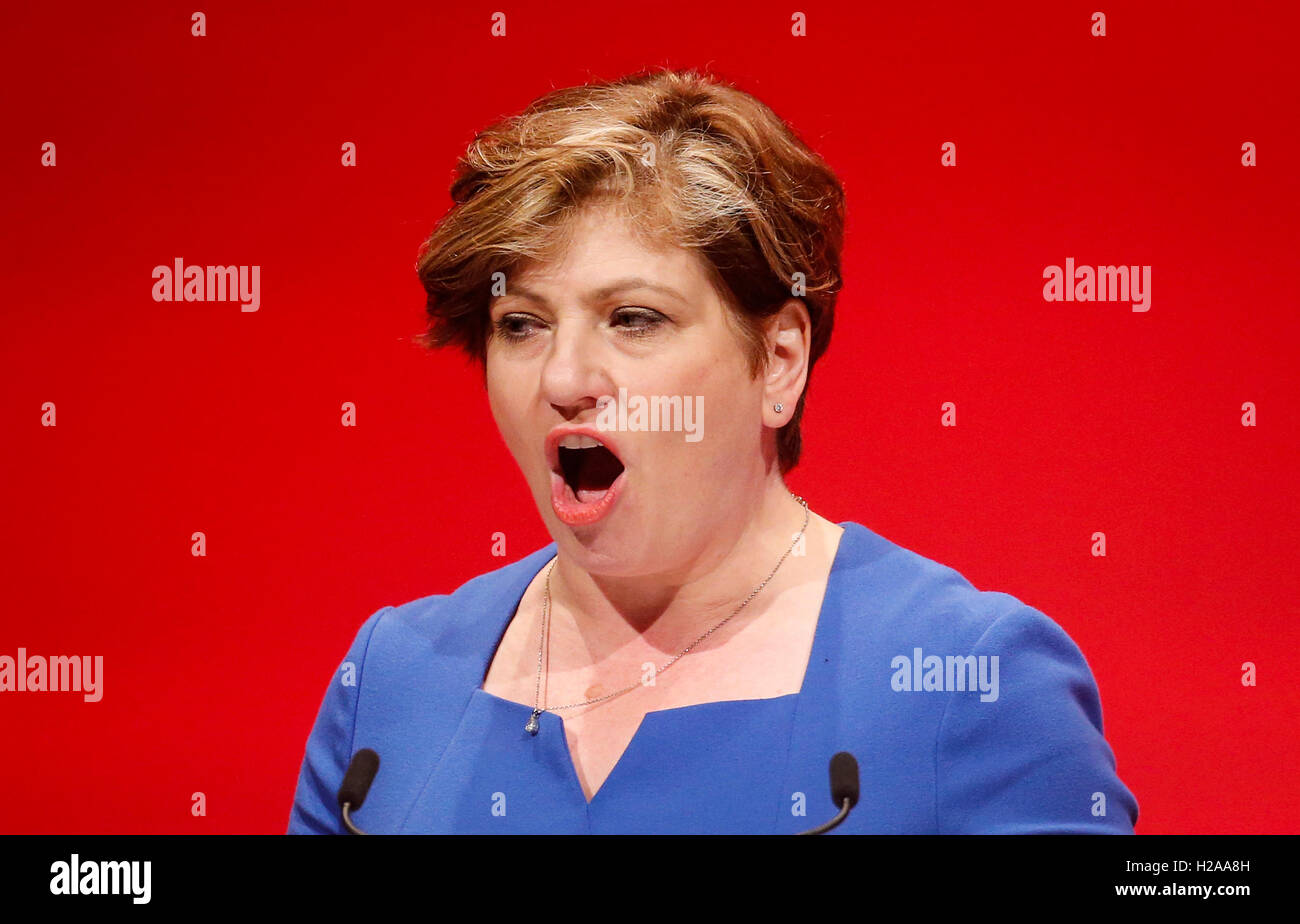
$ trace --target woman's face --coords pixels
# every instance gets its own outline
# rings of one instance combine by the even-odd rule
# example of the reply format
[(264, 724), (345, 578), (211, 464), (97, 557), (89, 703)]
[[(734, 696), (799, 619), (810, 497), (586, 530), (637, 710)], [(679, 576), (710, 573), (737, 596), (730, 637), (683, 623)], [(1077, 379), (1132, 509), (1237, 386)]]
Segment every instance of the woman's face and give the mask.
[[(751, 379), (739, 336), (698, 255), (680, 247), (647, 245), (617, 214), (594, 205), (575, 216), (567, 246), (555, 261), (532, 264), (505, 282), (505, 294), (493, 297), (485, 374), (489, 401), (498, 428), (522, 471), (549, 531), (563, 552), (590, 573), (620, 576), (677, 572), (709, 556), (711, 544), (727, 549), (744, 527), (769, 474), (762, 458), (764, 378)], [(617, 459), (600, 449), (561, 448), (556, 441), (573, 428), (586, 431), (565, 440), (572, 448), (602, 442)]]

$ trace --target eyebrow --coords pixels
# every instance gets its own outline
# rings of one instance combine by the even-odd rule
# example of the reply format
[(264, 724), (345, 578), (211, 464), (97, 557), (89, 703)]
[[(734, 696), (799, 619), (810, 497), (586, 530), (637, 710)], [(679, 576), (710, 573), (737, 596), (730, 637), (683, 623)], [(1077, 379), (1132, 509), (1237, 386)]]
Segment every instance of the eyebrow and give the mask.
[[(684, 302), (688, 301), (682, 294), (672, 287), (651, 281), (642, 277), (626, 277), (611, 282), (588, 292), (586, 297), (588, 301), (598, 301), (618, 292), (630, 289), (641, 288), (659, 292)], [(503, 297), (516, 296), (544, 303), (548, 301), (545, 297), (521, 285), (515, 285), (509, 288)]]

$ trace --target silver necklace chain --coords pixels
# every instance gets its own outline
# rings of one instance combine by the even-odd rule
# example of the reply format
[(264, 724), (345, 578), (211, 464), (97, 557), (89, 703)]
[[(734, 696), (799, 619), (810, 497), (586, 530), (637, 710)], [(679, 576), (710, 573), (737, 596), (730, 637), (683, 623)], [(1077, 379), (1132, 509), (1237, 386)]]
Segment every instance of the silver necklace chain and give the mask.
[[(533, 711), (525, 730), (535, 736), (539, 729), (538, 718), (543, 712), (565, 710), (598, 703), (626, 693), (642, 685), (642, 680), (602, 696), (571, 704), (550, 707), (540, 706), (540, 688), (542, 677), (543, 654), (549, 634), (551, 592), (550, 587), (551, 573), (559, 556), (548, 565), (546, 578), (541, 633), (539, 643), (537, 676)], [(792, 497), (804, 507), (804, 523), (791, 546), (785, 552), (769, 574), (740, 604), (732, 613), (704, 633), (680, 652), (655, 671), (655, 676), (663, 672), (739, 613), (771, 580), (805, 533), (810, 517), (807, 500), (790, 492)]]

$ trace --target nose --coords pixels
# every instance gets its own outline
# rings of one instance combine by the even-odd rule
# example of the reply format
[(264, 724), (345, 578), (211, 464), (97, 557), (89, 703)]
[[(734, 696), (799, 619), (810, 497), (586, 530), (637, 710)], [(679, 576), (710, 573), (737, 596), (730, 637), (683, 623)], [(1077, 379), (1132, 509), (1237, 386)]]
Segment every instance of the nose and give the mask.
[(596, 407), (601, 396), (615, 394), (608, 374), (607, 359), (598, 330), (585, 317), (574, 316), (557, 318), (547, 355), (542, 368), (541, 394), (547, 401), (569, 420), (584, 410)]

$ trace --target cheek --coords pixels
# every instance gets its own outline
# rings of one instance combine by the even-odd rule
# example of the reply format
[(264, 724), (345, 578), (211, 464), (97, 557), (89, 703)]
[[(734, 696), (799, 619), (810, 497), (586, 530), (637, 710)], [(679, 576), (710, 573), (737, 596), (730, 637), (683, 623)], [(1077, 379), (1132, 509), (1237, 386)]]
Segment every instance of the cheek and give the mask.
[(747, 390), (752, 384), (743, 365), (735, 361), (734, 357), (722, 354), (721, 349), (700, 350), (687, 362), (678, 364), (663, 380), (671, 389), (673, 393), (684, 395), (702, 395), (716, 403), (738, 400), (740, 392)]
[(527, 471), (528, 467), (536, 464), (541, 452), (542, 440), (545, 435), (545, 425), (539, 423), (538, 397), (536, 379), (523, 369), (513, 367), (510, 362), (497, 363), (495, 368), (489, 362), (484, 378), (490, 412), (499, 434), (511, 455), (519, 465)]
[(518, 437), (517, 432), (520, 425), (520, 413), (517, 402), (518, 389), (514, 388), (508, 378), (489, 366), (485, 379), (488, 403), (494, 421), (503, 439), (512, 449), (516, 446)]
[(489, 372), (485, 379), (486, 394), (490, 411), (499, 428), (503, 423), (503, 412), (502, 397), (505, 393), (502, 384)]
[(521, 381), (520, 371), (509, 361), (496, 356), (493, 347), (489, 346), (486, 354), (483, 378), (490, 403), (494, 410), (508, 411), (518, 394)]
[(711, 425), (719, 428), (719, 432), (735, 433), (748, 431), (755, 414), (761, 383), (755, 381), (749, 377), (745, 368), (732, 363), (716, 363), (701, 371), (694, 384), (695, 394), (703, 395), (706, 414), (712, 411), (712, 421), (706, 416), (706, 426)]
[(653, 434), (664, 439), (660, 446), (665, 455), (664, 475), (678, 480), (684, 471), (702, 477), (704, 482), (735, 475), (736, 458), (758, 451), (762, 428), (759, 407), (761, 385), (748, 378), (745, 370), (738, 370), (726, 363), (709, 363), (679, 370), (671, 382), (672, 393), (691, 398), (698, 408), (694, 419), (702, 438), (693, 442), (686, 440), (682, 433)]

